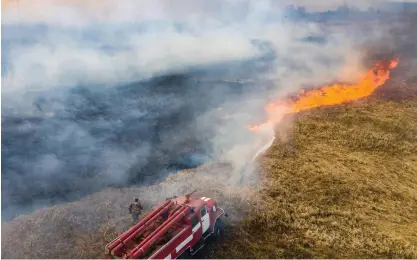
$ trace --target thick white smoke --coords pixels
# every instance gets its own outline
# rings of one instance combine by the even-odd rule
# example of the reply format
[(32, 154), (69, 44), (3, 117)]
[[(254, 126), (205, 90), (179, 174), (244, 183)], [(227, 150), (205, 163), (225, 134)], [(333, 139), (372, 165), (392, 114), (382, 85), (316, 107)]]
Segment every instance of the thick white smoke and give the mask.
[[(327, 80), (333, 80), (341, 74), (337, 69), (328, 70), (328, 62), (342, 60), (341, 64), (350, 61), (352, 69), (357, 67), (358, 56), (352, 50), (352, 41), (344, 35), (339, 35), (325, 46), (308, 45), (298, 41), (304, 37), (326, 33), (314, 23), (295, 24), (286, 20), (282, 12), (283, 6), (271, 1), (212, 1), (208, 3), (201, 1), (183, 1), (175, 4), (171, 1), (104, 1), (99, 5), (94, 1), (50, 1), (44, 0), (37, 2), (20, 0), (19, 13), (15, 13), (14, 3), (10, 2), (3, 15), (2, 23), (15, 26), (5, 27), (4, 40), (23, 39), (28, 38), (33, 41), (28, 44), (15, 44), (7, 47), (8, 67), (7, 73), (3, 78), (5, 92), (18, 88), (41, 88), (63, 86), (73, 86), (79, 84), (111, 84), (148, 78), (156, 74), (186, 70), (193, 66), (256, 58), (261, 55), (260, 50), (251, 43), (254, 39), (270, 42), (280, 58), (272, 77), (280, 78), (285, 73), (288, 83), (294, 85), (290, 66), (302, 64), (304, 71), (312, 70), (309, 77), (296, 85), (306, 82), (313, 84)], [(19, 28), (19, 24), (33, 25), (40, 24), (38, 28)]]
[[(301, 88), (337, 81), (353, 81), (362, 73), (361, 52), (356, 49), (356, 39), (346, 32), (336, 34), (319, 24), (305, 20), (297, 21), (286, 18), (285, 2), (271, 1), (136, 1), (132, 0), (114, 1), (39, 1), (21, 0), (16, 3), (9, 1), (3, 12), (3, 29), (2, 40), (4, 61), (2, 73), (3, 119), (15, 117), (6, 127), (10, 133), (20, 135), (10, 139), (2, 148), (7, 150), (6, 169), (10, 184), (17, 183), (23, 188), (26, 180), (44, 180), (45, 190), (49, 189), (47, 182), (53, 179), (60, 183), (66, 181), (67, 170), (74, 157), (89, 179), (91, 175), (103, 185), (124, 184), (132, 169), (154, 161), (165, 163), (167, 155), (182, 149), (193, 150), (194, 144), (185, 139), (191, 134), (181, 130), (192, 124), (192, 134), (204, 141), (204, 155), (214, 160), (229, 160), (237, 167), (232, 183), (240, 182), (242, 173), (274, 140), (274, 128), (256, 134), (249, 131), (246, 125), (260, 123), (265, 119), (263, 108), (267, 102), (295, 92)], [(116, 86), (148, 80), (156, 76), (171, 74), (193, 74), (204, 75), (195, 81), (184, 80), (182, 94), (174, 95), (167, 86), (156, 83), (145, 90), (133, 87), (135, 94), (120, 92)], [(24, 130), (20, 124), (18, 132), (13, 126), (23, 117), (40, 117), (41, 123), (27, 122)], [(23, 149), (36, 159), (25, 162), (24, 167), (18, 163)], [(82, 190), (90, 185), (81, 176), (70, 181)], [(187, 111), (187, 121), (183, 127), (175, 112), (183, 110)], [(77, 92), (80, 86), (93, 86), (91, 91)], [(177, 125), (156, 123), (161, 120), (176, 121)], [(309, 41), (310, 37), (322, 39), (319, 43)], [(30, 173), (31, 165), (37, 165), (36, 171)], [(148, 138), (163, 144), (157, 146)], [(100, 165), (91, 169), (89, 164)], [(68, 189), (67, 181), (62, 190)], [(60, 186), (54, 182), (54, 190)]]

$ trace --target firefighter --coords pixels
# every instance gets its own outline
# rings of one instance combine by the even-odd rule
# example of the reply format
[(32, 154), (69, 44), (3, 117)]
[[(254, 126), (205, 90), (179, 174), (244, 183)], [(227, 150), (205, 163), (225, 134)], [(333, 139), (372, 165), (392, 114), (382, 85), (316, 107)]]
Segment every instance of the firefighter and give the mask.
[(138, 198), (135, 198), (134, 202), (130, 204), (129, 208), (129, 212), (132, 216), (132, 218), (135, 225), (138, 222), (140, 214), (142, 213), (143, 207), (139, 201)]

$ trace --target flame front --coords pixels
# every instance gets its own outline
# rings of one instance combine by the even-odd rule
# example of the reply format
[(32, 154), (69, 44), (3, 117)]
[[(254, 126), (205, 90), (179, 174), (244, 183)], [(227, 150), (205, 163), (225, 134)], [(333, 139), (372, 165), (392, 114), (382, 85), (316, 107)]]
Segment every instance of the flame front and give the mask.
[(268, 117), (267, 122), (257, 125), (252, 125), (247, 128), (252, 131), (258, 131), (262, 128), (267, 127), (271, 127), (280, 122), (283, 117), (288, 114), (291, 114), (318, 107), (325, 106), (336, 105), (366, 97), (373, 93), (377, 88), (385, 83), (390, 78), (390, 70), (396, 67), (399, 62), (399, 58), (388, 62), (381, 61), (376, 64), (373, 69), (366, 73), (358, 83), (354, 84), (335, 84), (321, 87), (321, 88), (308, 91), (301, 90), (295, 100), (278, 100), (268, 104), (264, 107)]

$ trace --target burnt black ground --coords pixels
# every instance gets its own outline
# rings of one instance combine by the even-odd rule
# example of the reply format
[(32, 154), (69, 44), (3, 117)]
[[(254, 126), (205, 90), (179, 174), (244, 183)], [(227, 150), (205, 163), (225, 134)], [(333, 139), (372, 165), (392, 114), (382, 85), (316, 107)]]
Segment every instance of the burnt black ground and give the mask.
[(62, 93), (51, 91), (36, 93), (33, 103), (29, 104), (31, 115), (15, 112), (11, 106), (3, 105), (2, 112), (2, 218), (6, 220), (40, 207), (61, 202), (72, 201), (107, 187), (122, 187), (136, 185), (147, 185), (158, 182), (168, 174), (183, 169), (192, 168), (213, 159), (210, 140), (214, 135), (215, 129), (222, 121), (209, 122), (203, 127), (197, 123), (198, 118), (208, 111), (222, 106), (226, 102), (238, 99), (251, 90), (251, 85), (223, 81), (226, 77), (215, 69), (205, 68), (184, 74), (163, 75), (150, 80), (118, 87), (89, 86), (72, 88)]

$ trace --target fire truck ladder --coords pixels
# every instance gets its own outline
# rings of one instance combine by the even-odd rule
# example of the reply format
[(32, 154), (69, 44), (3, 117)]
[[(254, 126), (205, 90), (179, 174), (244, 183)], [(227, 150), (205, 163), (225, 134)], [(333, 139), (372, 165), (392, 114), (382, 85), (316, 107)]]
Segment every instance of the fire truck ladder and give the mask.
[(185, 205), (178, 205), (171, 200), (167, 200), (161, 205), (152, 211), (139, 222), (132, 227), (127, 231), (111, 242), (106, 247), (106, 254), (107, 258), (138, 258), (143, 257), (148, 253), (159, 243), (165, 239), (170, 239), (168, 230), (172, 230), (179, 226), (182, 222), (181, 220), (186, 216), (190, 209), (190, 208)]

